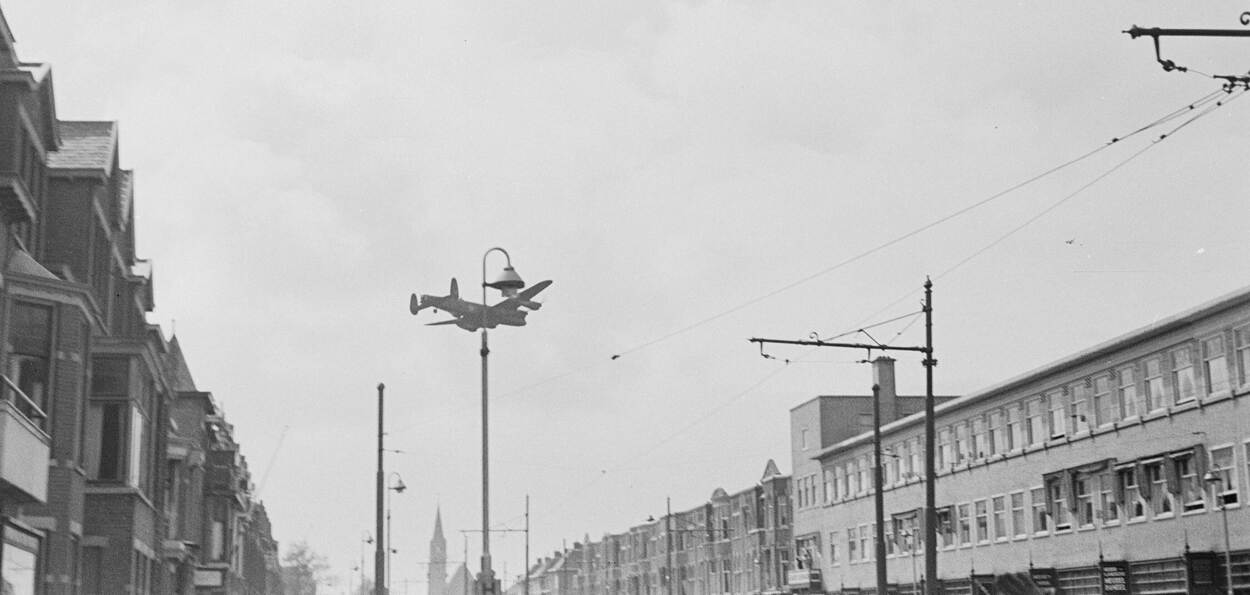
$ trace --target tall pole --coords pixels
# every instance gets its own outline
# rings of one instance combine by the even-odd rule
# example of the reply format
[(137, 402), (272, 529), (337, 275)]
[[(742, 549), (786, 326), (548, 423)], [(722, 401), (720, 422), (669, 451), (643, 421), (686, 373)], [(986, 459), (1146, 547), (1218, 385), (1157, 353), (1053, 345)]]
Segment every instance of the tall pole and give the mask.
[(873, 399), (873, 438), (874, 462), (873, 480), (875, 515), (875, 545), (877, 594), (887, 594), (887, 580), (883, 484), (881, 437), (880, 386), (875, 383), (872, 387)]
[(672, 549), (673, 545), (671, 537), (672, 532), (671, 523), (671, 497), (666, 497), (666, 512), (665, 521), (666, 543), (666, 564), (665, 568), (666, 592), (667, 595), (673, 595), (672, 582)]
[(385, 549), (383, 507), (384, 509), (384, 463), (383, 459), (384, 451), (384, 384), (380, 382), (377, 386), (378, 414), (377, 449), (376, 494), (376, 533), (378, 537), (375, 543), (374, 593), (381, 595), (386, 595), (385, 580)]
[(1222, 506), (1220, 506), (1223, 524), (1225, 552), (1224, 553), (1226, 590), (1228, 595), (1234, 595), (1234, 588), (1232, 568), (1231, 550), (1227, 512), (1227, 504), (1223, 499), (1223, 495), (1216, 495)]
[(938, 591), (937, 538), (935, 446), (935, 427), (933, 369), (937, 363), (934, 354), (932, 324), (933, 307), (932, 298), (932, 282), (927, 278), (924, 285), (925, 293), (924, 309), (925, 317), (926, 350), (923, 364), (926, 370), (926, 382), (924, 450), (925, 476), (924, 534), (925, 564), (924, 581), (925, 595), (936, 595)]

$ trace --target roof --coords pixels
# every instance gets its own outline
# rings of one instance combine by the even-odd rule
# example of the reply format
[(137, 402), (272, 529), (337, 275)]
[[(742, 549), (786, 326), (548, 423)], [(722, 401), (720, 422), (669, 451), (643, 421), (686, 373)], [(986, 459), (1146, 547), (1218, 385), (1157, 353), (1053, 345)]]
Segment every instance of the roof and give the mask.
[(48, 165), (51, 169), (70, 170), (101, 170), (106, 172), (112, 169), (117, 142), (117, 123), (112, 121), (61, 121), (59, 124), (62, 144), (59, 150), (48, 153)]
[(20, 248), (12, 251), (7, 267), (8, 273), (14, 273), (49, 279), (54, 279), (59, 280), (59, 278), (34, 259), (29, 253)]
[[(949, 401), (935, 404), (934, 412), (935, 418), (949, 412), (958, 410), (994, 396), (999, 395), (1083, 362), (1130, 347), (1145, 340), (1177, 329), (1220, 311), (1250, 302), (1250, 286), (1216, 298), (1198, 306), (1124, 334), (986, 388)], [(819, 460), (839, 451), (861, 444), (871, 442), (873, 432), (864, 432), (822, 449), (810, 458)], [(923, 423), (925, 412), (919, 412), (881, 426), (882, 435)]]
[(166, 359), (167, 372), (173, 389), (180, 392), (196, 392), (197, 389), (176, 335), (169, 341), (169, 352)]

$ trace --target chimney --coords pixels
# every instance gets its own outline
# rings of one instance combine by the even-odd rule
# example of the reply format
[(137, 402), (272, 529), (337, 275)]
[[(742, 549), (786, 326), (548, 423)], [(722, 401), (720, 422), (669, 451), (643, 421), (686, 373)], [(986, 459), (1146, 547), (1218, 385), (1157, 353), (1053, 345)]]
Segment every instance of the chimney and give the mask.
[(882, 423), (884, 424), (898, 419), (897, 394), (894, 369), (894, 359), (886, 356), (882, 356), (873, 360), (873, 381), (879, 388)]

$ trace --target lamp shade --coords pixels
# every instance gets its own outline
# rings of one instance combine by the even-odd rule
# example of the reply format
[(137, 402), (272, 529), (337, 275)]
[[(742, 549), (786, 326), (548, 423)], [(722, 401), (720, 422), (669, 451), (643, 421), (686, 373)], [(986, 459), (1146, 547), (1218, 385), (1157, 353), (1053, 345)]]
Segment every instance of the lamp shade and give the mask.
[(485, 284), (488, 286), (499, 290), (506, 296), (511, 296), (516, 294), (517, 290), (525, 287), (525, 283), (512, 266), (505, 266), (499, 276), (493, 281)]

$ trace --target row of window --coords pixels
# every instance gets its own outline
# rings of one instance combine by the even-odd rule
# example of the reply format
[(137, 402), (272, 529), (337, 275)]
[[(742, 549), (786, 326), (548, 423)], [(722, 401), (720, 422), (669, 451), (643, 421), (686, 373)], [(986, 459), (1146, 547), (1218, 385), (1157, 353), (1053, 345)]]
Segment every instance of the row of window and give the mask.
[[(1048, 442), (1089, 433), (1091, 429), (1137, 419), (1173, 406), (1194, 402), (1199, 396), (1206, 398), (1225, 396), (1231, 392), (1234, 368), (1238, 386), (1250, 386), (1250, 323), (1151, 355), (1094, 376), (1050, 389), (1022, 400), (986, 411), (938, 429), (936, 436), (935, 466), (940, 470), (1038, 446)], [(872, 492), (872, 456), (865, 454), (846, 462), (824, 468), (819, 486), (814, 475), (796, 479), (796, 505), (805, 508), (855, 497)], [(917, 481), (924, 472), (922, 438), (915, 436), (888, 446), (883, 462), (883, 485), (887, 487)], [(1226, 342), (1232, 341), (1234, 359), (1230, 362)]]
[[(937, 512), (939, 547), (949, 549), (1014, 541), (1100, 527), (1105, 529), (1150, 520), (1168, 520), (1180, 515), (1205, 511), (1240, 508), (1240, 487), (1237, 469), (1244, 469), (1250, 477), (1250, 440), (1241, 445), (1241, 465), (1237, 465), (1237, 447), (1226, 444), (1206, 451), (1200, 447), (1150, 457), (1120, 465), (1108, 461), (1047, 475), (1040, 486), (939, 508)], [(875, 553), (875, 524), (862, 524), (846, 528), (844, 540), (837, 531), (828, 532), (830, 565), (840, 564), (844, 548), (846, 561), (853, 563), (872, 560)], [(923, 551), (920, 509), (894, 514), (885, 529), (887, 556), (910, 556)], [(815, 535), (795, 541), (801, 558), (817, 560), (821, 554)], [(1209, 464), (1210, 476), (1204, 482), (1203, 464)]]

